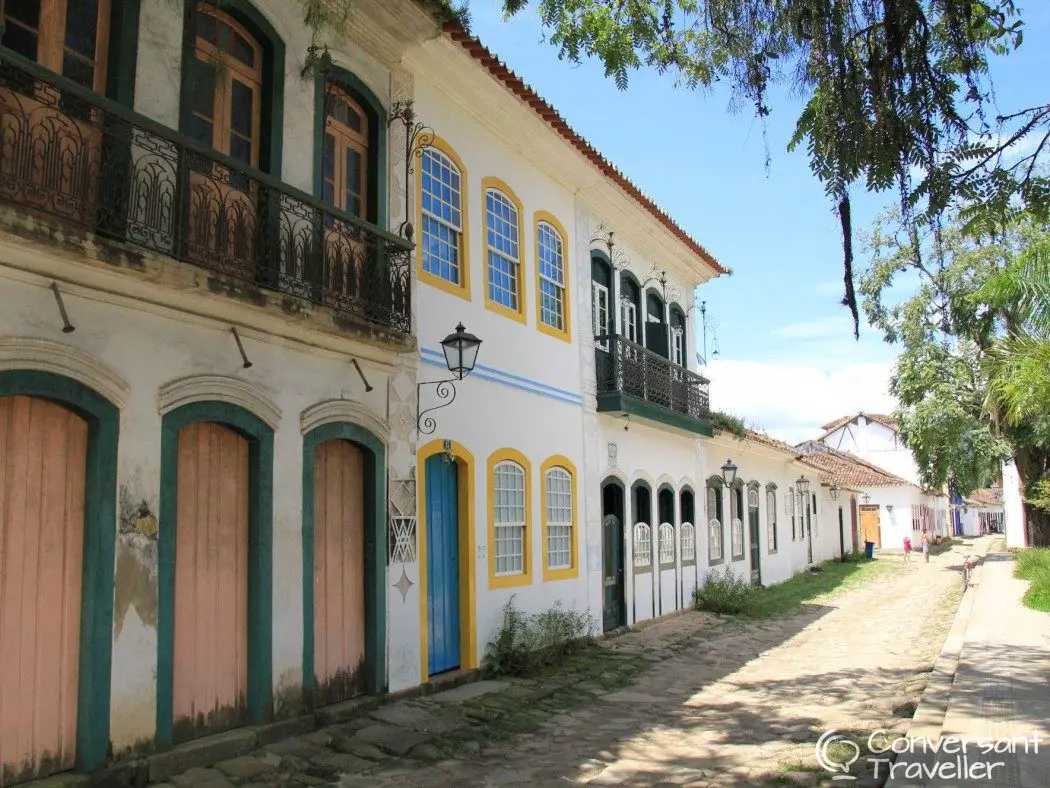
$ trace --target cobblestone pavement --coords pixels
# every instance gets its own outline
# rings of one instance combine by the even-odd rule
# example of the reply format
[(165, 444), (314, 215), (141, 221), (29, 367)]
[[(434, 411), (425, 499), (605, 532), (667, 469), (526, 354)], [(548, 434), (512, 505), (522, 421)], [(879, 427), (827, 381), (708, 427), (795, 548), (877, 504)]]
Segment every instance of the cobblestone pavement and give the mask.
[(889, 556), (879, 558), (895, 567), (876, 579), (782, 620), (738, 622), (692, 612), (588, 648), (544, 675), (529, 679), (468, 684), (443, 693), (381, 706), (368, 716), (274, 744), (252, 754), (176, 776), (167, 786), (289, 786), (312, 785), (372, 786), (561, 785), (567, 782), (636, 786), (811, 785), (824, 778), (814, 760), (814, 740), (829, 727), (863, 739), (874, 729), (905, 730), (950, 625), (962, 590), (961, 565), (964, 557), (987, 546), (970, 541), (931, 558), (930, 564)]

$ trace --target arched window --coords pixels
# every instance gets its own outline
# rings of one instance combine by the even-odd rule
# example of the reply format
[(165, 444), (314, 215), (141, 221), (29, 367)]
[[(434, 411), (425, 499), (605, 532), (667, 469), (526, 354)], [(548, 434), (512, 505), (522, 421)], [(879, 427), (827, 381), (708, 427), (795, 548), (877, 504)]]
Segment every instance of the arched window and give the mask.
[(633, 505), (633, 516), (634, 522), (652, 523), (651, 500), (651, 490), (647, 482), (639, 480), (635, 482), (632, 487)]
[(645, 346), (652, 351), (666, 358), (668, 357), (668, 340), (664, 301), (656, 291), (649, 290), (646, 295), (646, 313)]
[(777, 488), (775, 484), (771, 483), (766, 486), (767, 529), (767, 548), (770, 553), (775, 553), (778, 549), (777, 516), (777, 499), (776, 494)]
[(259, 167), (262, 129), (263, 53), (261, 44), (233, 17), (209, 5), (200, 5), (194, 51), (190, 66), (193, 78), (192, 107), (190, 134), (193, 138), (238, 161), (253, 167)]
[(695, 530), (693, 524), (686, 522), (682, 524), (680, 537), (681, 541), (681, 547), (680, 547), (683, 564), (695, 562), (696, 555)]
[[(487, 257), (487, 277), (486, 302), (489, 307), (502, 314), (524, 322), (524, 296), (521, 260), (521, 245), (520, 204), (506, 189), (490, 186), (485, 189), (485, 233)], [(485, 179), (492, 182), (496, 179)]]
[(696, 554), (695, 529), (695, 504), (693, 490), (686, 488), (680, 492), (680, 503), (679, 518), (681, 523), (680, 534), (680, 552), (683, 563), (695, 562)]
[(82, 86), (99, 94), (105, 93), (107, 75), (111, 5), (109, 0), (9, 0), (3, 5), (3, 21), (0, 44), (54, 72), (62, 75)]
[(675, 546), (674, 527), (672, 524), (664, 522), (659, 525), (659, 556), (661, 566), (666, 566), (673, 565), (675, 561)]
[(744, 493), (743, 484), (739, 479), (730, 492), (731, 512), (731, 547), (733, 560), (741, 560), (744, 556), (744, 527), (742, 518), (744, 510)]
[(620, 278), (621, 308), (621, 335), (631, 342), (640, 344), (642, 335), (639, 323), (640, 301), (640, 288), (636, 280), (624, 271)]
[(672, 305), (670, 309), (671, 357), (671, 361), (680, 366), (687, 366), (687, 341), (685, 316), (680, 308), (676, 305)]
[(709, 563), (718, 563), (722, 561), (724, 556), (723, 517), (722, 488), (722, 482), (719, 477), (709, 481), (706, 489), (707, 501), (708, 534), (709, 542)]
[(574, 512), (573, 473), (561, 466), (547, 469), (544, 473), (545, 515), (547, 561), (546, 570), (564, 570), (573, 568)]
[[(592, 333), (595, 338), (613, 333), (613, 327), (611, 322), (612, 314), (610, 307), (612, 296), (612, 283), (611, 268), (603, 253), (592, 250), (591, 255), (592, 313)], [(596, 344), (601, 349), (608, 350), (608, 341), (602, 340)]]
[(332, 83), (327, 83), (324, 103), (325, 113), (324, 142), (322, 160), (322, 198), (336, 207), (353, 215), (367, 219), (368, 191), (371, 164), (368, 115), (364, 108), (343, 89)]
[(464, 238), (465, 218), (465, 194), (462, 169), (447, 152), (433, 145), (423, 149), (420, 164), (421, 215), (420, 220), (420, 249), (422, 277), (434, 283), (449, 286), (456, 292), (469, 294)]
[(787, 515), (790, 517), (791, 531), (791, 538), (793, 542), (797, 539), (796, 522), (796, 496), (793, 487), (789, 487), (785, 495), (785, 506)]
[(636, 567), (647, 567), (651, 565), (651, 531), (650, 526), (645, 523), (640, 522), (635, 524), (634, 529), (634, 554), (633, 565)]
[(569, 327), (569, 308), (566, 270), (565, 243), (563, 234), (550, 219), (545, 218), (536, 222), (536, 256), (538, 284), (537, 297), (539, 325), (541, 329), (550, 329), (545, 332), (567, 340)]
[(526, 570), (526, 476), (524, 468), (515, 462), (499, 462), (494, 468), (492, 493), (493, 497), (492, 508), (494, 527), (495, 576), (524, 574)]

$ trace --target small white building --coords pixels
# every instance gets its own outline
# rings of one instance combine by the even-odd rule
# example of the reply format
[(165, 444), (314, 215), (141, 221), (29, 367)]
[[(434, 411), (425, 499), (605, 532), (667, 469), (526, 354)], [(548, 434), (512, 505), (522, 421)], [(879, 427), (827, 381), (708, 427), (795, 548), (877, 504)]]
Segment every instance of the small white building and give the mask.
[(948, 536), (948, 505), (946, 496), (923, 491), (919, 486), (891, 473), (855, 455), (837, 450), (817, 441), (808, 441), (796, 447), (811, 463), (820, 467), (838, 484), (857, 491), (856, 501), (859, 543), (872, 542), (878, 549), (902, 550), (904, 537), (908, 535), (914, 548), (919, 547), (923, 531), (929, 533), (931, 540), (937, 541)]
[(854, 455), (913, 484), (920, 484), (919, 473), (911, 450), (905, 445), (898, 432), (895, 418), (891, 415), (859, 412), (854, 415), (843, 416), (822, 426), (823, 433), (816, 440), (834, 449)]
[(1002, 463), (1004, 529), (1008, 547), (1015, 548), (1027, 547), (1031, 543), (1023, 499), (1023, 494), (1020, 477), (1015, 462), (1011, 458)]
[(976, 536), (991, 533), (1005, 533), (1004, 526), (1004, 510), (1002, 488), (994, 484), (992, 487), (976, 490), (967, 497), (963, 518), (964, 534), (968, 536)]

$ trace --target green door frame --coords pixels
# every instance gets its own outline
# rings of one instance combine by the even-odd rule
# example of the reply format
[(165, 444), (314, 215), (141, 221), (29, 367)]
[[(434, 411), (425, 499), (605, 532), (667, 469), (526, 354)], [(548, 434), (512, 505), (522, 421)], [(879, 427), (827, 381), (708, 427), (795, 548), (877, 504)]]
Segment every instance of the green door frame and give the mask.
[(379, 438), (362, 426), (348, 422), (321, 424), (303, 437), (302, 527), (303, 585), (303, 621), (304, 627), (302, 681), (304, 703), (309, 708), (313, 708), (315, 687), (314, 660), (314, 513), (315, 451), (320, 444), (333, 440), (348, 440), (364, 450), (370, 459), (365, 464), (364, 490), (365, 494), (365, 629), (366, 635), (365, 658), (366, 687), (369, 693), (380, 693), (385, 689), (386, 575), (387, 534), (386, 529), (386, 448)]
[(248, 610), (248, 688), (247, 707), (249, 724), (261, 724), (272, 717), (272, 567), (273, 561), (272, 526), (273, 430), (259, 418), (247, 410), (228, 403), (207, 401), (186, 404), (163, 415), (161, 429), (161, 478), (158, 559), (158, 635), (156, 740), (159, 747), (170, 747), (173, 741), (173, 715), (175, 552), (176, 507), (178, 478), (177, 438), (179, 430), (191, 424), (204, 421), (216, 422), (237, 430), (249, 441)]
[(53, 373), (31, 370), (0, 371), (0, 396), (24, 395), (49, 400), (68, 408), (88, 423), (87, 466), (85, 480), (83, 577), (82, 581), (76, 746), (76, 769), (85, 771), (100, 767), (106, 760), (109, 743), (111, 671), (113, 628), (113, 585), (116, 530), (117, 453), (120, 415), (116, 406), (88, 387), (74, 380)]

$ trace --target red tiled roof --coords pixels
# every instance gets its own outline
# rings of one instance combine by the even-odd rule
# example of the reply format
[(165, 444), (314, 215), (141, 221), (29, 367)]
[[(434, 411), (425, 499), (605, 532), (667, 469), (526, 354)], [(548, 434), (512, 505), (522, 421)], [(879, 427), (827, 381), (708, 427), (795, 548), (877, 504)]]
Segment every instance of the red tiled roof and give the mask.
[(508, 90), (531, 108), (535, 114), (576, 149), (610, 180), (618, 185), (692, 251), (719, 274), (730, 273), (710, 253), (616, 167), (574, 130), (567, 123), (557, 111), (530, 86), (519, 77), (475, 37), (470, 34), (456, 21), (449, 19), (444, 22), (443, 30), (453, 41), (459, 43), (463, 49)]
[(968, 500), (981, 506), (998, 506), (1003, 504), (1000, 488), (985, 488), (973, 491), (970, 495)]
[(837, 450), (811, 440), (794, 448), (805, 457), (805, 461), (823, 470), (826, 474), (828, 483), (851, 489), (871, 487), (902, 486), (916, 486), (909, 482), (870, 463), (855, 455)]
[(861, 411), (857, 413), (841, 417), (821, 426), (821, 429), (828, 433), (832, 432), (859, 417), (863, 416), (871, 420), (881, 424), (891, 429), (897, 430), (896, 420), (892, 415), (868, 413)]
[(797, 456), (799, 452), (795, 447), (785, 442), (775, 438), (765, 433), (759, 432), (754, 430), (746, 429), (747, 439), (778, 449), (785, 451)]

